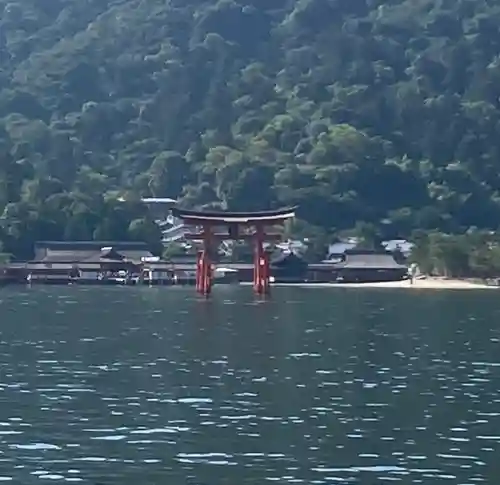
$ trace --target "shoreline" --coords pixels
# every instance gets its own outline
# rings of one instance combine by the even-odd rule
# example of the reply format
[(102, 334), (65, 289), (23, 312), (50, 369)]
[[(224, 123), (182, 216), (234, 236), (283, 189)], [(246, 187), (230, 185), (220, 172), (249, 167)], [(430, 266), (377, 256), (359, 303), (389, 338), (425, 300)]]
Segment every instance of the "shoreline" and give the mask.
[(461, 289), (459, 290), (499, 289), (500, 287), (479, 282), (477, 280), (438, 278), (440, 277), (427, 277), (425, 278), (415, 279), (412, 285), (410, 280), (384, 282), (364, 283), (331, 283), (305, 284), (299, 286), (308, 287), (330, 287), (353, 288), (371, 288), (412, 289), (416, 290), (421, 289), (444, 290)]

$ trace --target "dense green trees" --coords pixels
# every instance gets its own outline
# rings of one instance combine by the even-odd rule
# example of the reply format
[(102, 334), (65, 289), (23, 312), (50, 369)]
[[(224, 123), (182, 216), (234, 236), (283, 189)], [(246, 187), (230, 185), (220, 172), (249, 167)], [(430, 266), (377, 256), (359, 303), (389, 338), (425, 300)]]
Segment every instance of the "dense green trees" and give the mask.
[(49, 2), (0, 0), (0, 214), (4, 249), (24, 257), (35, 239), (155, 238), (146, 213), (135, 203), (119, 204), (119, 195), (134, 201), (141, 195), (178, 197), (187, 205), (253, 210), (298, 203), (300, 218), (328, 233), (350, 229), (362, 222), (380, 227), (381, 236), (409, 236), (415, 229), (463, 234), (470, 226), (496, 230), (500, 224), (500, 30), (500, 7), (488, 0), (151, 0), (53, 0)]
[(435, 232), (425, 233), (420, 231), (415, 234), (415, 240), (416, 244), (412, 254), (411, 259), (417, 262), (422, 272), (439, 276), (456, 277), (498, 278), (500, 274), (500, 237), (496, 234), (472, 228), (464, 234), (452, 235)]

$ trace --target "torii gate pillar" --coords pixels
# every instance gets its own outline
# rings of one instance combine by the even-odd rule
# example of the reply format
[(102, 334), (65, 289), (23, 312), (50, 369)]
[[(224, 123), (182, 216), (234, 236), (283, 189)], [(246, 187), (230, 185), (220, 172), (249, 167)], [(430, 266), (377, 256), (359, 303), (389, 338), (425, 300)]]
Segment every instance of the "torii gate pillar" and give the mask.
[(255, 293), (261, 295), (269, 293), (270, 289), (270, 275), (269, 254), (264, 250), (265, 234), (264, 227), (259, 224), (256, 228), (254, 246), (254, 272), (253, 285)]
[(212, 287), (213, 275), (211, 257), (212, 240), (211, 233), (211, 229), (209, 226), (204, 228), (203, 235), (203, 249), (198, 252), (196, 272), (196, 288), (197, 292), (206, 296), (210, 295)]

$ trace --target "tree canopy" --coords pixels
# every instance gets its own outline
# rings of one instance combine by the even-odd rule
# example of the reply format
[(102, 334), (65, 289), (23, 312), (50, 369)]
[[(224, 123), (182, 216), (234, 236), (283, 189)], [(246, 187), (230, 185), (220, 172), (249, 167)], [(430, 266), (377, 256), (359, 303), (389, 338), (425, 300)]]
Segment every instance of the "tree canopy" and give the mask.
[[(28, 255), (35, 239), (150, 239), (155, 234), (146, 211), (136, 202), (140, 196), (175, 197), (188, 206), (256, 210), (298, 203), (300, 219), (327, 232), (348, 230), (362, 223), (380, 227), (382, 236), (407, 236), (416, 229), (458, 233), (472, 227), (496, 230), (500, 225), (500, 5), (486, 0), (89, 0), (0, 0), (0, 240), (5, 250), (20, 256)], [(117, 202), (120, 195), (129, 202)]]

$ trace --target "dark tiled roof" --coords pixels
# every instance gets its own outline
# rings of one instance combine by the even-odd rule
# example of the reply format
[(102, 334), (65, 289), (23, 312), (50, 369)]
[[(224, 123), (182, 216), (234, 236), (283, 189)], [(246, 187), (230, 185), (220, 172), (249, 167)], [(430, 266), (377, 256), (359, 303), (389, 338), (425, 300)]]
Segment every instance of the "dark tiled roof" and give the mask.
[[(99, 271), (101, 267), (99, 262), (81, 262), (77, 263), (67, 262), (35, 262), (37, 261), (25, 263), (23, 266), (24, 269), (31, 270), (70, 270), (76, 266), (82, 270), (95, 271)], [(20, 269), (18, 266), (14, 269)]]
[(136, 261), (140, 261), (142, 257), (151, 257), (151, 254), (146, 243), (142, 242), (98, 241), (40, 241), (35, 244), (35, 260), (54, 263), (59, 262), (72, 262), (76, 263), (86, 261), (99, 261), (104, 255), (106, 258), (105, 252), (112, 254), (112, 258), (117, 260), (128, 259)]
[(133, 241), (39, 241), (34, 244), (37, 249), (65, 250), (72, 250), (77, 251), (82, 250), (87, 251), (91, 250), (95, 251), (99, 251), (103, 248), (107, 248), (111, 247), (119, 251), (126, 250), (137, 250), (142, 249), (147, 250), (148, 246), (146, 243)]
[(152, 257), (152, 253), (146, 249), (117, 250), (114, 246), (112, 249), (103, 251), (93, 249), (85, 250), (57, 249), (58, 250), (48, 249), (43, 253), (36, 256), (35, 260), (49, 263), (66, 262), (72, 262), (76, 263), (83, 262), (98, 262), (103, 259), (116, 261), (125, 260), (140, 262), (141, 258)]
[(347, 252), (345, 260), (338, 262), (324, 262), (320, 264), (316, 264), (310, 265), (310, 269), (321, 269), (325, 270), (329, 269), (333, 270), (338, 269), (355, 269), (388, 270), (393, 270), (397, 269), (401, 270), (405, 270), (406, 266), (397, 263), (391, 253), (351, 253)]
[(46, 255), (42, 255), (35, 257), (36, 261), (40, 261), (49, 263), (68, 262), (80, 262), (88, 260), (91, 256), (95, 254), (99, 255), (100, 253), (93, 250), (47, 250)]
[(340, 263), (338, 264), (344, 268), (376, 269), (404, 269), (404, 266), (396, 262), (392, 254), (389, 253), (385, 254), (351, 254), (347, 253), (347, 257), (345, 262)]

